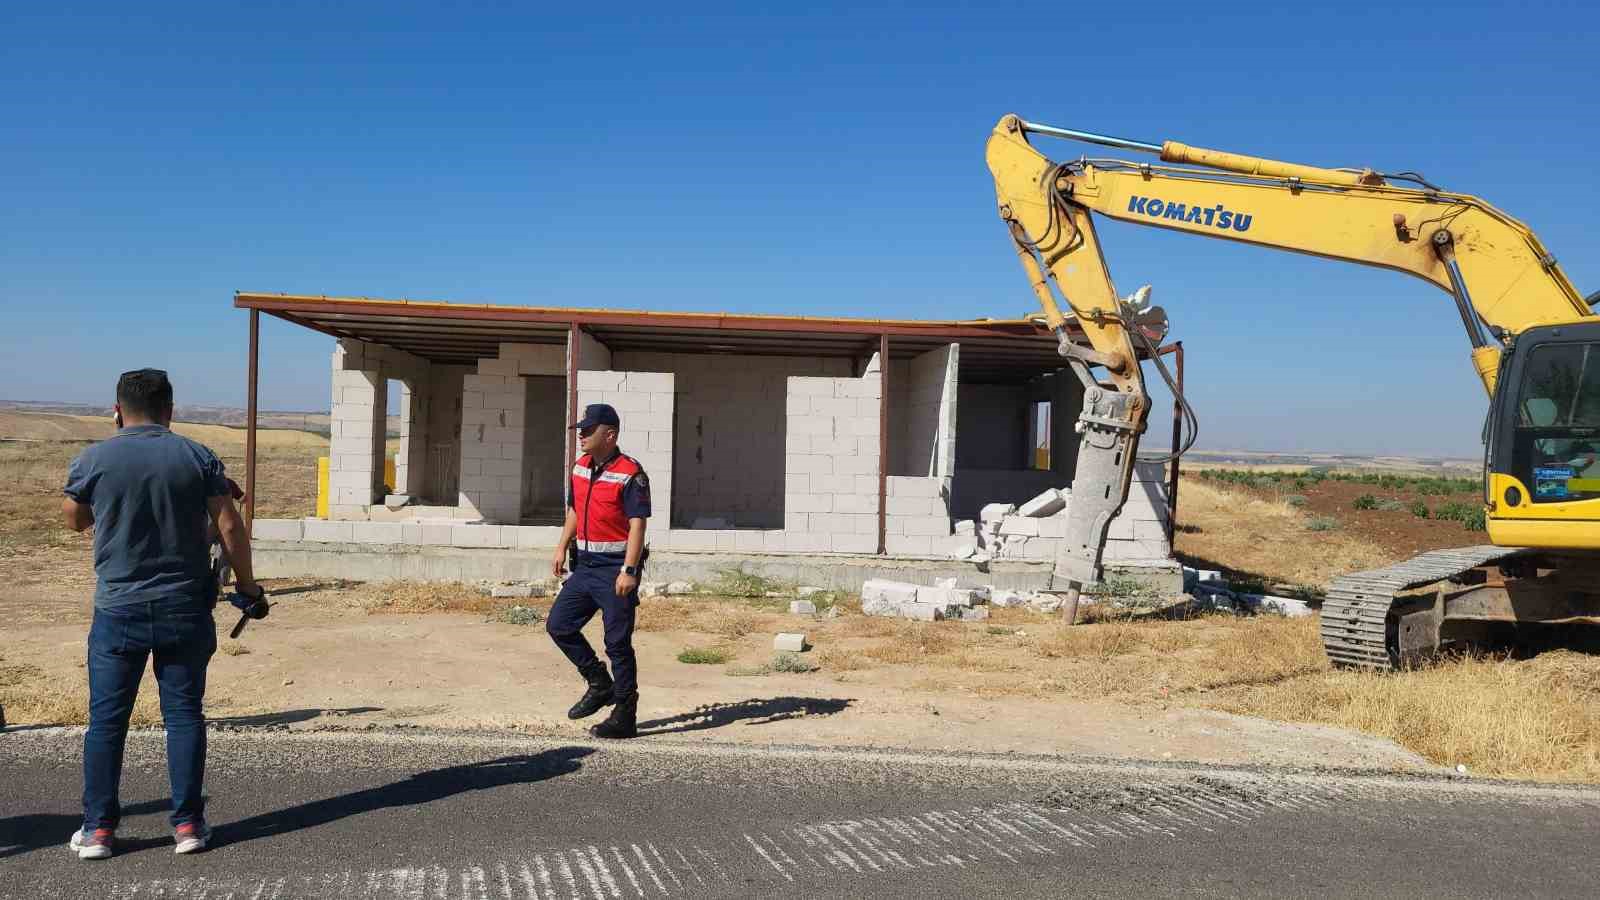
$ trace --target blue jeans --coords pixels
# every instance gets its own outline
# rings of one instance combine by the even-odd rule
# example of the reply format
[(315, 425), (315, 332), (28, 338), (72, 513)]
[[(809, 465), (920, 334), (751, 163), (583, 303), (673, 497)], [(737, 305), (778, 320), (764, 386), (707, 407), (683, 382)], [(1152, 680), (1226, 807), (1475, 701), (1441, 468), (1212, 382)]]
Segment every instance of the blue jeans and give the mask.
[(119, 790), (128, 726), (148, 656), (153, 656), (164, 726), (173, 809), (171, 820), (173, 827), (203, 818), (204, 800), (202, 793), (206, 751), (205, 717), (202, 710), (208, 663), (217, 646), (215, 623), (208, 603), (194, 598), (163, 598), (106, 609), (96, 607), (88, 641), (87, 667), (90, 687), (89, 724), (84, 741), (84, 827), (116, 829), (120, 818)]
[(580, 632), (598, 610), (603, 616), (605, 650), (611, 661), (611, 674), (614, 680), (613, 697), (621, 698), (637, 690), (637, 668), (632, 639), (638, 602), (637, 591), (625, 597), (615, 594), (615, 582), (621, 566), (580, 566), (575, 567), (558, 595), (547, 617), (547, 633), (573, 664), (583, 671), (599, 662), (596, 653)]

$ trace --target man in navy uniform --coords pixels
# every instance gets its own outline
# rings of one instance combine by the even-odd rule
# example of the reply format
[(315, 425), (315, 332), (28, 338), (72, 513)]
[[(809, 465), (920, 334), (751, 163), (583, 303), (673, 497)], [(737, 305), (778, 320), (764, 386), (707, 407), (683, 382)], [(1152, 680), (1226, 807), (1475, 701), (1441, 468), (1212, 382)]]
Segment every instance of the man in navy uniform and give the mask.
[[(650, 497), (648, 478), (641, 464), (617, 449), (620, 420), (613, 406), (593, 403), (573, 427), (579, 432), (581, 455), (571, 472), (565, 523), (552, 560), (552, 574), (559, 579), (565, 569), (569, 548), (576, 541), (572, 571), (549, 612), (546, 631), (588, 682), (587, 691), (568, 713), (570, 719), (582, 719), (611, 704), (611, 716), (589, 730), (599, 738), (630, 738), (636, 736), (637, 670), (632, 638)], [(603, 617), (605, 650), (611, 662), (610, 674), (580, 632), (598, 610)]]

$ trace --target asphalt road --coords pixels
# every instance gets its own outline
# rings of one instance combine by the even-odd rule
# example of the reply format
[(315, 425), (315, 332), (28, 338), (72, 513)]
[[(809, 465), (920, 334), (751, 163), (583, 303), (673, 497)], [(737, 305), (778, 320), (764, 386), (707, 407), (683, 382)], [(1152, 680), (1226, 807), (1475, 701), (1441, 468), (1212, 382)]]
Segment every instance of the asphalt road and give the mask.
[(121, 852), (109, 862), (80, 862), (64, 845), (79, 820), (80, 735), (63, 729), (0, 733), (0, 896), (23, 898), (518, 898), (741, 897), (1124, 896), (1416, 897), (1594, 896), (1600, 881), (1600, 790), (1312, 771), (1266, 771), (1076, 759), (756, 748), (644, 739), (619, 745), (508, 736), (397, 732), (303, 734), (261, 730), (212, 734), (208, 783), (216, 847), (201, 855), (176, 857), (167, 826), (165, 772), (160, 734), (140, 733), (129, 742)]

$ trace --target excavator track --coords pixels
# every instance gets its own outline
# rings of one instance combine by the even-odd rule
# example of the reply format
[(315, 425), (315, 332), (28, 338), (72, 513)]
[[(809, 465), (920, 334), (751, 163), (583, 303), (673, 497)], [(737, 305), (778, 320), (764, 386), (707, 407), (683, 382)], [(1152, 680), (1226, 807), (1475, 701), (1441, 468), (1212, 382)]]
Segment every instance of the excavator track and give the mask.
[(1390, 612), (1399, 593), (1430, 583), (1449, 579), (1480, 566), (1496, 563), (1529, 552), (1522, 549), (1483, 545), (1429, 552), (1385, 568), (1355, 573), (1337, 578), (1329, 588), (1321, 613), (1321, 633), (1326, 654), (1333, 664), (1388, 671), (1396, 668), (1397, 658), (1390, 641)]

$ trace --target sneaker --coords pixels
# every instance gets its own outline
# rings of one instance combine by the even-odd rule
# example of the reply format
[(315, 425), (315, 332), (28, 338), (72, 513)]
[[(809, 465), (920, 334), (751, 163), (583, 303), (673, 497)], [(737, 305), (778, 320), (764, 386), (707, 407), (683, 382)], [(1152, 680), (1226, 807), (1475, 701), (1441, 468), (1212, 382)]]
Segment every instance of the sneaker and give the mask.
[(186, 854), (196, 852), (206, 848), (212, 833), (210, 826), (202, 820), (178, 825), (175, 830), (176, 854)]
[(111, 857), (114, 851), (114, 830), (102, 828), (90, 831), (82, 829), (74, 833), (69, 843), (70, 848), (75, 851), (80, 859), (85, 860), (105, 859)]

